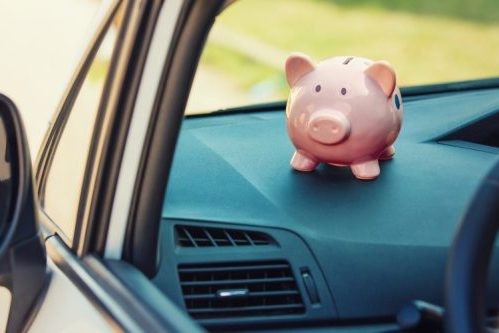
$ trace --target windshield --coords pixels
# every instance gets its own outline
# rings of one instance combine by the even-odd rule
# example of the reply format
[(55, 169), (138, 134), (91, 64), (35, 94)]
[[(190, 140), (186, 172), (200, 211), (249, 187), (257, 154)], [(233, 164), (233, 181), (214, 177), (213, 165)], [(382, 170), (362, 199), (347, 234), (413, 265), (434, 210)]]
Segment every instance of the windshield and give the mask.
[(211, 32), (203, 53), (195, 78), (186, 113), (192, 114), (253, 104), (285, 100), (289, 91), (283, 71), (285, 59), (289, 53), (297, 51), (305, 53), (317, 61), (333, 56), (354, 55), (379, 60), (387, 60), (395, 67), (400, 86), (415, 85), (485, 78), (499, 76), (499, 2), (495, 0), (401, 1), (379, 0), (240, 0), (229, 6), (218, 18)]

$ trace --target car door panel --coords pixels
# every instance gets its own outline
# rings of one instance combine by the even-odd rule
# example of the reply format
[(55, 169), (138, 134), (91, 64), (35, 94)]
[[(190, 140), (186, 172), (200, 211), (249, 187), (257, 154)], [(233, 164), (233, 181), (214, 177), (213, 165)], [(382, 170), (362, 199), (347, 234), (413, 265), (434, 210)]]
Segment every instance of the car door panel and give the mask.
[(103, 318), (105, 318), (62, 271), (57, 266), (49, 256), (48, 263), (48, 269), (51, 277), (47, 291), (44, 298), (40, 303), (38, 313), (34, 319), (32, 324), (27, 332), (41, 333), (50, 332), (115, 332), (117, 327)]

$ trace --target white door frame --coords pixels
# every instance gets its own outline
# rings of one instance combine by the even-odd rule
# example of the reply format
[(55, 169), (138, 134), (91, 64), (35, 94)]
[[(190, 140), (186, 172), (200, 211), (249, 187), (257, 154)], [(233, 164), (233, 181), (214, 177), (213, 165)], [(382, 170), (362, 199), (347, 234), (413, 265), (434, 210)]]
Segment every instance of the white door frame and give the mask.
[(164, 65), (169, 52), (183, 5), (185, 0), (166, 0), (160, 11), (150, 46), (133, 111), (132, 117), (119, 174), (107, 235), (104, 257), (110, 259), (121, 259), (123, 247), (135, 184), (139, 170), (140, 161), (147, 132), (158, 90)]

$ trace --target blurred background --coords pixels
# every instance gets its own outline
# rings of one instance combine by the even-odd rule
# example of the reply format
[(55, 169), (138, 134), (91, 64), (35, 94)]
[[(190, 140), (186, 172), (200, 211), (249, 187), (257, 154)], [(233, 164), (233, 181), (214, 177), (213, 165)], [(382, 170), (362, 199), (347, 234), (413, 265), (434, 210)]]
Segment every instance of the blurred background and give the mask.
[[(205, 111), (247, 104), (286, 99), (288, 90), (283, 73), (283, 64), (288, 52), (299, 51), (306, 53), (317, 61), (336, 55), (356, 55), (378, 60), (388, 60), (397, 70), (399, 85), (405, 86), (499, 76), (499, 1), (495, 0), (284, 0), (241, 0), (227, 8), (219, 18), (212, 31), (201, 61), (201, 65), (191, 96), (190, 111)], [(224, 83), (219, 86), (227, 92), (223, 98), (213, 94), (207, 97), (201, 93), (205, 85), (204, 80)]]
[(0, 0), (0, 92), (12, 98), (22, 113), (30, 145), (33, 162), (50, 120), (60, 101), (78, 63), (103, 13), (106, 4), (100, 1), (88, 0)]
[[(300, 51), (308, 54), (317, 61), (335, 55), (358, 55), (376, 60), (384, 59), (395, 65), (400, 85), (405, 86), (499, 76), (499, 0), (403, 0), (239, 0), (224, 11), (217, 20), (206, 45), (195, 79), (187, 109), (188, 113), (205, 112), (245, 105), (287, 99), (288, 89), (283, 72), (284, 61), (290, 52)], [(13, 98), (23, 113), (32, 150), (37, 150), (52, 114), (55, 110), (87, 43), (90, 39), (109, 1), (85, 0), (48, 0), (44, 1), (22, 0), (0, 0), (0, 90)]]

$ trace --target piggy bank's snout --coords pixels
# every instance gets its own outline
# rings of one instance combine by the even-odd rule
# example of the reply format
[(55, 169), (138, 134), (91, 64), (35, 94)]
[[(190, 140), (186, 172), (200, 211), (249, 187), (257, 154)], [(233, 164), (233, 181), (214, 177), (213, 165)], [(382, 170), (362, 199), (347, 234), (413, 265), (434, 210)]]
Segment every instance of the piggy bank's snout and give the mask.
[(308, 134), (313, 140), (323, 144), (331, 145), (346, 140), (350, 134), (351, 127), (350, 122), (344, 114), (340, 112), (332, 110), (320, 110), (313, 113), (310, 117), (307, 130), (308, 130)]

